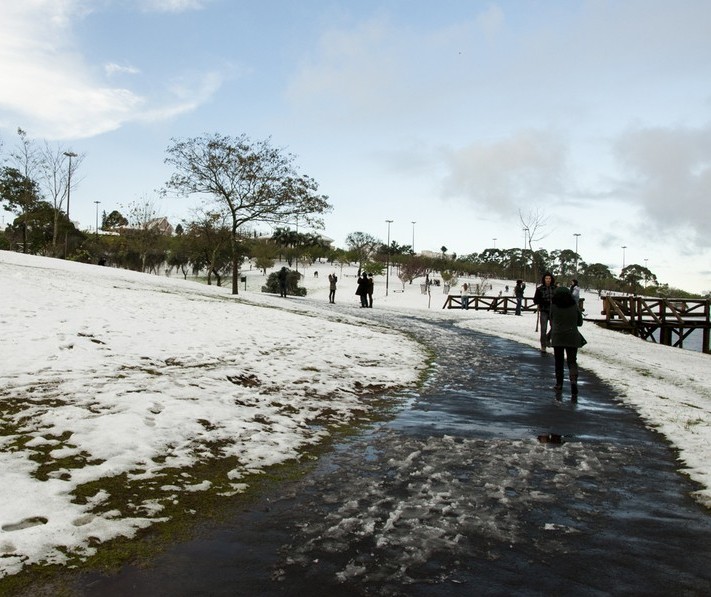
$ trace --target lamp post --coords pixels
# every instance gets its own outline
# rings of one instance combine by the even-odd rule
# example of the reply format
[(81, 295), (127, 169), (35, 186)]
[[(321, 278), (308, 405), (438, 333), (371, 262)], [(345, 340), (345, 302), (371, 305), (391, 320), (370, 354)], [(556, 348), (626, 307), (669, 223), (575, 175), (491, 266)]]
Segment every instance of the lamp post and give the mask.
[(414, 221), (410, 222), (412, 223), (412, 249), (413, 255), (415, 252), (415, 226), (416, 222)]
[(581, 235), (580, 233), (574, 233), (575, 241), (575, 274), (577, 277), (578, 271), (578, 240)]
[(389, 282), (389, 269), (390, 265), (389, 261), (390, 247), (390, 226), (393, 220), (386, 220), (388, 227), (387, 239), (386, 262), (386, 296), (388, 296)]
[(497, 237), (495, 237), (491, 240), (493, 240), (493, 248), (496, 249), (496, 243)]
[(529, 232), (529, 228), (524, 226), (523, 230), (524, 234), (524, 239), (522, 255), (523, 269), (522, 276), (522, 278), (525, 282), (526, 261), (525, 257), (525, 253), (527, 241), (527, 233)]
[[(77, 156), (77, 154), (71, 151), (67, 151), (62, 154), (69, 158), (68, 172), (67, 187), (67, 203), (66, 210), (68, 225), (71, 224), (69, 207), (70, 209), (70, 195), (71, 187), (72, 165), (72, 158)], [(68, 226), (65, 232), (65, 238), (64, 257), (66, 258), (68, 250)]]
[(96, 206), (96, 214), (95, 233), (98, 238), (98, 207), (100, 203), (100, 201), (96, 200), (94, 202)]
[(71, 151), (68, 151), (63, 154), (69, 158), (68, 172), (67, 193), (67, 204), (66, 208), (67, 218), (70, 219), (70, 210), (69, 212), (70, 204), (71, 178), (72, 174), (72, 158), (77, 157), (77, 154)]
[(624, 270), (625, 266), (625, 251), (627, 247), (628, 246), (624, 246), (620, 247), (622, 248), (622, 270)]

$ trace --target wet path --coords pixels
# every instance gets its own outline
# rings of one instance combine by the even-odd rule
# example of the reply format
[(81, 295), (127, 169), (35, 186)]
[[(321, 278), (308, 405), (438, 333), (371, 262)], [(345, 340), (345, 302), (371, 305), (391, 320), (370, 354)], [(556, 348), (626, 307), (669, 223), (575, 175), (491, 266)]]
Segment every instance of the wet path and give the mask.
[[(387, 315), (388, 321), (416, 333), (437, 351), (436, 372), (418, 395), (403, 396), (404, 404), (390, 421), (376, 425), (339, 446), (321, 460), (313, 474), (266, 497), (249, 512), (239, 513), (228, 525), (168, 551), (149, 569), (124, 568), (116, 577), (85, 576), (76, 592), (83, 595), (187, 596), (208, 595), (509, 595), (579, 594), (703, 595), (711, 588), (711, 515), (686, 496), (695, 487), (675, 471), (674, 455), (657, 434), (645, 429), (633, 413), (617, 403), (611, 390), (582, 370), (579, 404), (555, 401), (552, 390), (552, 358), (515, 343), (427, 321)], [(561, 443), (540, 443), (539, 436), (561, 436)]]

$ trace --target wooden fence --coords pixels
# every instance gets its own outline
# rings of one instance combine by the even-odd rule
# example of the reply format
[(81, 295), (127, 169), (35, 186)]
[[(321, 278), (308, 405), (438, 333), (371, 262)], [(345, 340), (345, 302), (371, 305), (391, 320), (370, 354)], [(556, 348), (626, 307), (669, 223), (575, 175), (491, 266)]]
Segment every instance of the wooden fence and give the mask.
[(606, 318), (601, 324), (612, 329), (618, 329), (628, 331), (646, 340), (657, 342), (655, 332), (659, 332), (659, 343), (676, 347), (683, 347), (684, 340), (695, 330), (700, 330), (702, 334), (702, 351), (707, 354), (711, 352), (709, 342), (711, 333), (710, 308), (711, 301), (707, 299), (691, 299), (657, 298), (633, 296), (607, 296), (602, 298), (603, 304), (602, 314)]

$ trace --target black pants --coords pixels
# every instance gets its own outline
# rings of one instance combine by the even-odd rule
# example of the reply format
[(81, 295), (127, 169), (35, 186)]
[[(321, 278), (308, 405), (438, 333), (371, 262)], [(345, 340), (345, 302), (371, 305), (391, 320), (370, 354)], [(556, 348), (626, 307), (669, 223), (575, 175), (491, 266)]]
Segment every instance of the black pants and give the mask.
[(562, 386), (564, 378), (564, 360), (567, 360), (568, 371), (571, 384), (576, 385), (578, 377), (577, 354), (578, 347), (570, 347), (554, 346), (554, 353), (556, 385)]

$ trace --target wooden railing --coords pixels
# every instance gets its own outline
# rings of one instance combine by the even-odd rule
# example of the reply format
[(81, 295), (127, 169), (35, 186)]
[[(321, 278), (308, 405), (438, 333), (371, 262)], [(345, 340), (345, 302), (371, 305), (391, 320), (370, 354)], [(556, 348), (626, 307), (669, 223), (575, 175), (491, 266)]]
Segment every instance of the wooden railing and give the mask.
[(607, 327), (628, 330), (641, 338), (656, 341), (654, 334), (659, 329), (659, 343), (683, 348), (683, 341), (695, 330), (702, 330), (702, 350), (706, 353), (710, 352), (709, 342), (711, 330), (711, 301), (707, 299), (689, 299), (659, 298), (632, 296), (607, 296), (602, 298), (603, 304), (602, 314), (606, 316), (604, 323)]
[[(499, 312), (506, 314), (509, 312), (515, 312), (517, 300), (515, 297), (507, 296), (498, 296), (472, 295), (468, 297), (468, 308), (476, 310), (485, 310)], [(460, 295), (448, 295), (442, 309), (463, 309), (463, 297)], [(533, 302), (533, 297), (523, 297), (521, 304), (521, 311), (535, 313), (537, 309), (537, 305)], [(584, 309), (584, 299), (580, 299), (580, 308)]]

